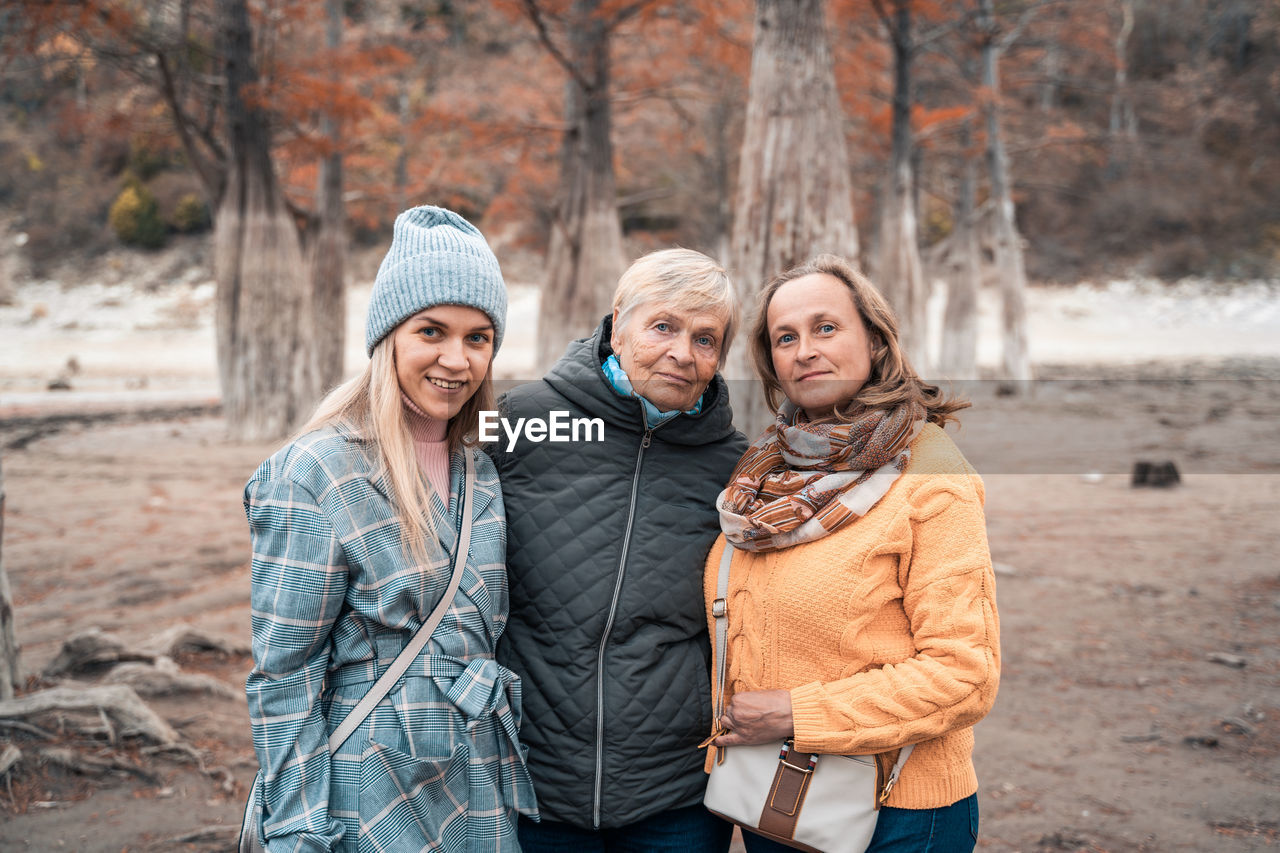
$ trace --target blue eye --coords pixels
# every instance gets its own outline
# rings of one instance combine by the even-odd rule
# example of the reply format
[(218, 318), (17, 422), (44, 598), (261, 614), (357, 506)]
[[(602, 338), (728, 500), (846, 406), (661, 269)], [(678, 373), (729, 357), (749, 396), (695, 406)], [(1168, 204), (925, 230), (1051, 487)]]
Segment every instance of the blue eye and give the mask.
[(485, 344), (489, 342), (490, 339), (487, 333), (476, 332), (469, 336), (470, 341), (475, 344)]
[(777, 338), (776, 345), (780, 345), (788, 343), (794, 340), (794, 335), (788, 333), (784, 333)]
[(418, 332), (425, 337), (437, 337), (439, 334), (439, 329), (435, 327), (425, 327)]
[(665, 322), (660, 322), (655, 324), (654, 328), (659, 331), (666, 332), (670, 330), (669, 324)]
[(835, 326), (830, 323), (824, 323), (819, 327), (819, 331), (824, 333), (829, 334), (835, 331)]
[(695, 341), (699, 346), (706, 347), (713, 347), (715, 344), (715, 339), (709, 336), (704, 335), (695, 339)]

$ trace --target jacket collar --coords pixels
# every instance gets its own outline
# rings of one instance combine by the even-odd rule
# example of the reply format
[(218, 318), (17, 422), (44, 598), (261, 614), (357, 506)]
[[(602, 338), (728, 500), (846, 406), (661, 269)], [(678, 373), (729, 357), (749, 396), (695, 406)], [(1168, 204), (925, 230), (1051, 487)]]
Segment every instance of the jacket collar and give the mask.
[[(602, 418), (608, 426), (638, 433), (643, 432), (645, 420), (642, 405), (638, 399), (621, 396), (611, 385), (604, 372), (603, 363), (613, 352), (611, 347), (612, 317), (607, 315), (590, 336), (572, 342), (558, 362), (550, 369), (543, 380), (561, 395), (590, 415)], [(712, 443), (731, 436), (734, 431), (727, 387), (717, 372), (704, 392), (702, 411), (696, 415), (682, 414), (658, 427), (654, 436), (667, 443), (694, 446)]]

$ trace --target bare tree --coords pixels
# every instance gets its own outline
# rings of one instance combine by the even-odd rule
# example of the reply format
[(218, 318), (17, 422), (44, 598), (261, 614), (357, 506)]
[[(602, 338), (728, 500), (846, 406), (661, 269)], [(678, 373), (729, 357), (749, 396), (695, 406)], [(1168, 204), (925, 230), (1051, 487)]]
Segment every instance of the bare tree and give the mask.
[[(751, 306), (770, 277), (821, 252), (832, 252), (858, 262), (859, 244), (853, 209), (848, 157), (826, 28), (824, 0), (757, 0), (749, 96), (740, 163), (730, 263), (745, 306)], [(746, 381), (754, 376), (745, 344), (736, 348), (726, 372), (735, 380), (734, 405), (739, 424), (749, 431), (761, 427), (769, 416), (762, 395), (754, 383)]]
[(224, 411), (233, 435), (244, 440), (283, 436), (306, 415), (318, 396), (311, 296), (297, 228), (276, 179), (271, 153), (269, 123), (262, 110), (244, 97), (245, 89), (257, 81), (247, 0), (219, 0), (226, 80), (225, 102), (228, 148), (226, 185), (215, 217), (214, 252), (217, 287), (217, 340)]
[(961, 126), (960, 136), (962, 163), (954, 231), (950, 237), (951, 249), (947, 270), (948, 287), (938, 368), (943, 375), (953, 379), (965, 380), (977, 378), (976, 362), (978, 298), (981, 280), (980, 254), (976, 205), (977, 159), (971, 149), (973, 143), (972, 120), (967, 118)]
[(1114, 89), (1110, 106), (1109, 133), (1113, 144), (1120, 141), (1133, 141), (1137, 135), (1137, 121), (1132, 101), (1128, 79), (1128, 43), (1134, 27), (1134, 0), (1118, 0), (1121, 19), (1114, 40), (1114, 60), (1115, 66)]
[(892, 113), (892, 140), (888, 187), (881, 209), (875, 268), (876, 279), (900, 318), (902, 346), (917, 369), (925, 370), (927, 358), (926, 302), (928, 295), (919, 252), (911, 116), (912, 98), (912, 66), (918, 47), (914, 32), (910, 0), (894, 0), (891, 13), (880, 0), (873, 0), (873, 5), (889, 35), (894, 54), (894, 87)]
[(994, 13), (992, 0), (978, 0), (977, 25), (981, 48), (982, 85), (984, 90), (983, 111), (987, 145), (986, 154), (991, 199), (996, 213), (995, 253), (1002, 298), (1002, 346), (1001, 377), (1007, 380), (1026, 380), (1032, 378), (1026, 326), (1026, 277), (1021, 237), (1018, 233), (1011, 191), (1009, 165), (1001, 128), (999, 60), (1002, 52), (1019, 34), (1032, 7), (1028, 7), (1024, 16), (1016, 25), (1004, 32)]
[[(11, 590), (0, 551), (0, 700), (12, 699), (19, 684), (19, 664), (20, 648), (17, 642), (14, 627), (14, 614)], [(3, 468), (0, 462), (0, 547), (3, 542), (5, 495)]]
[[(330, 389), (342, 380), (344, 371), (346, 316), (345, 281), (347, 245), (344, 199), (343, 163), (339, 124), (327, 114), (322, 117), (320, 131), (326, 142), (327, 152), (320, 165), (317, 208), (318, 224), (309, 248), (309, 262), (312, 291), (315, 335), (325, 345), (316, 347), (317, 377), (321, 390)], [(341, 46), (343, 21), (343, 0), (325, 0), (326, 20), (326, 47), (335, 54)], [(333, 80), (337, 80), (336, 65), (333, 71)]]
[[(611, 74), (611, 37), (618, 26), (641, 11), (652, 0), (639, 0), (619, 6), (606, 0), (571, 0), (564, 15), (551, 14), (552, 0), (523, 0), (524, 7), (545, 49), (567, 73), (565, 93), (565, 131), (561, 147), (560, 185), (547, 260), (547, 276), (540, 303), (537, 360), (543, 368), (559, 355), (567, 341), (587, 334), (609, 308), (611, 293), (626, 264), (617, 204), (612, 135)], [(551, 31), (556, 18), (560, 19), (563, 38), (559, 42)]]

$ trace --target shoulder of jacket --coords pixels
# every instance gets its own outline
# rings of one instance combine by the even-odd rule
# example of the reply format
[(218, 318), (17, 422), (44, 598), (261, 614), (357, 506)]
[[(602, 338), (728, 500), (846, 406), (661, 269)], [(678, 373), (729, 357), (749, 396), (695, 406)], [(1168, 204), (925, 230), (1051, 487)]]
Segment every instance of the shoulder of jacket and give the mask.
[(985, 492), (981, 478), (965, 458), (950, 436), (941, 427), (927, 422), (911, 445), (911, 457), (904, 475), (910, 486), (913, 503), (919, 503), (930, 495), (942, 492), (949, 492), (960, 498), (976, 499), (980, 503), (984, 502)]
[(302, 435), (287, 444), (261, 464), (246, 486), (246, 492), (259, 483), (275, 480), (287, 480), (301, 486), (317, 497), (340, 476), (356, 471), (372, 472), (367, 443), (340, 427), (329, 425)]
[(498, 400), (498, 408), (501, 414), (520, 416), (527, 413), (545, 413), (549, 405), (570, 404), (544, 379), (538, 379), (518, 385), (503, 393)]

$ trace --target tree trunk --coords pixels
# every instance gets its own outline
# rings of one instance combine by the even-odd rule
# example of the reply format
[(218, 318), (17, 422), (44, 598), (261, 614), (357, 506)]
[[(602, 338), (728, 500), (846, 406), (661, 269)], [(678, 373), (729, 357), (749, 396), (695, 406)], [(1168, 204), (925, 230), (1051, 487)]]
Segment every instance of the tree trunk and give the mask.
[(1130, 148), (1137, 136), (1137, 121), (1129, 89), (1127, 65), (1127, 48), (1134, 24), (1133, 0), (1120, 0), (1121, 22), (1114, 41), (1114, 60), (1115, 64), (1114, 87), (1110, 106), (1109, 127), (1108, 177), (1117, 178), (1126, 168), (1131, 153)]
[(588, 334), (610, 307), (612, 293), (626, 263), (618, 214), (611, 133), (610, 31), (600, 9), (604, 0), (575, 0), (569, 32), (569, 63), (576, 72), (569, 75), (565, 97), (566, 133), (562, 142), (559, 198), (548, 252), (547, 277), (540, 303), (537, 359), (542, 370), (562, 353), (567, 342)]
[[(0, 700), (13, 699), (16, 689), (20, 686), (19, 675), (19, 662), (20, 648), (17, 642), (14, 627), (14, 613), (10, 588), (1, 553), (0, 551)], [(2, 462), (0, 462), (0, 547), (3, 543), (5, 492)]]
[(1011, 195), (1008, 160), (1001, 133), (999, 112), (1000, 86), (998, 66), (999, 56), (991, 0), (979, 0), (980, 27), (988, 36), (982, 44), (982, 73), (986, 99), (983, 107), (987, 142), (986, 155), (992, 200), (995, 210), (995, 255), (1002, 297), (1002, 356), (1001, 377), (1006, 380), (1029, 380), (1032, 376), (1027, 340), (1025, 295), (1026, 279), (1021, 237), (1017, 230), (1014, 207)]
[(976, 360), (978, 299), (981, 277), (976, 216), (977, 161), (970, 149), (972, 142), (972, 122), (966, 120), (961, 129), (961, 146), (965, 153), (959, 193), (959, 202), (953, 239), (954, 249), (947, 271), (948, 291), (944, 319), (939, 368), (942, 374), (950, 379), (969, 380), (977, 378)]
[(890, 34), (893, 45), (895, 78), (892, 114), (892, 141), (888, 192), (883, 205), (875, 274), (877, 282), (893, 306), (899, 318), (901, 345), (915, 368), (924, 372), (927, 358), (926, 286), (919, 252), (911, 122), (911, 67), (915, 51), (909, 6), (904, 3), (897, 6)]
[(312, 410), (319, 393), (315, 370), (315, 338), (308, 279), (296, 225), (286, 207), (274, 174), (266, 116), (242, 98), (242, 89), (256, 80), (249, 17), (245, 0), (219, 0), (225, 47), (229, 164), (227, 184), (215, 218), (214, 259), (217, 286), (218, 354), (224, 412), (232, 436), (243, 441), (282, 437)]
[[(836, 253), (857, 264), (859, 250), (841, 108), (835, 85), (833, 62), (825, 29), (824, 0), (757, 0), (751, 75), (739, 173), (730, 265), (744, 306), (750, 311), (760, 291), (774, 275), (823, 252)], [(768, 423), (770, 416), (757, 382), (745, 340), (732, 353), (726, 372), (733, 381), (733, 404), (738, 424), (750, 435)]]
[[(330, 150), (321, 163), (318, 190), (318, 230), (310, 249), (310, 265), (318, 381), (322, 392), (330, 389), (343, 380), (344, 365), (346, 317), (345, 294), (345, 270), (347, 247), (343, 193), (343, 157), (339, 149), (340, 131), (335, 120), (327, 115), (322, 119), (321, 132), (329, 140)], [(331, 53), (336, 53), (341, 43), (343, 13), (341, 0), (325, 0), (327, 20), (326, 45)]]

